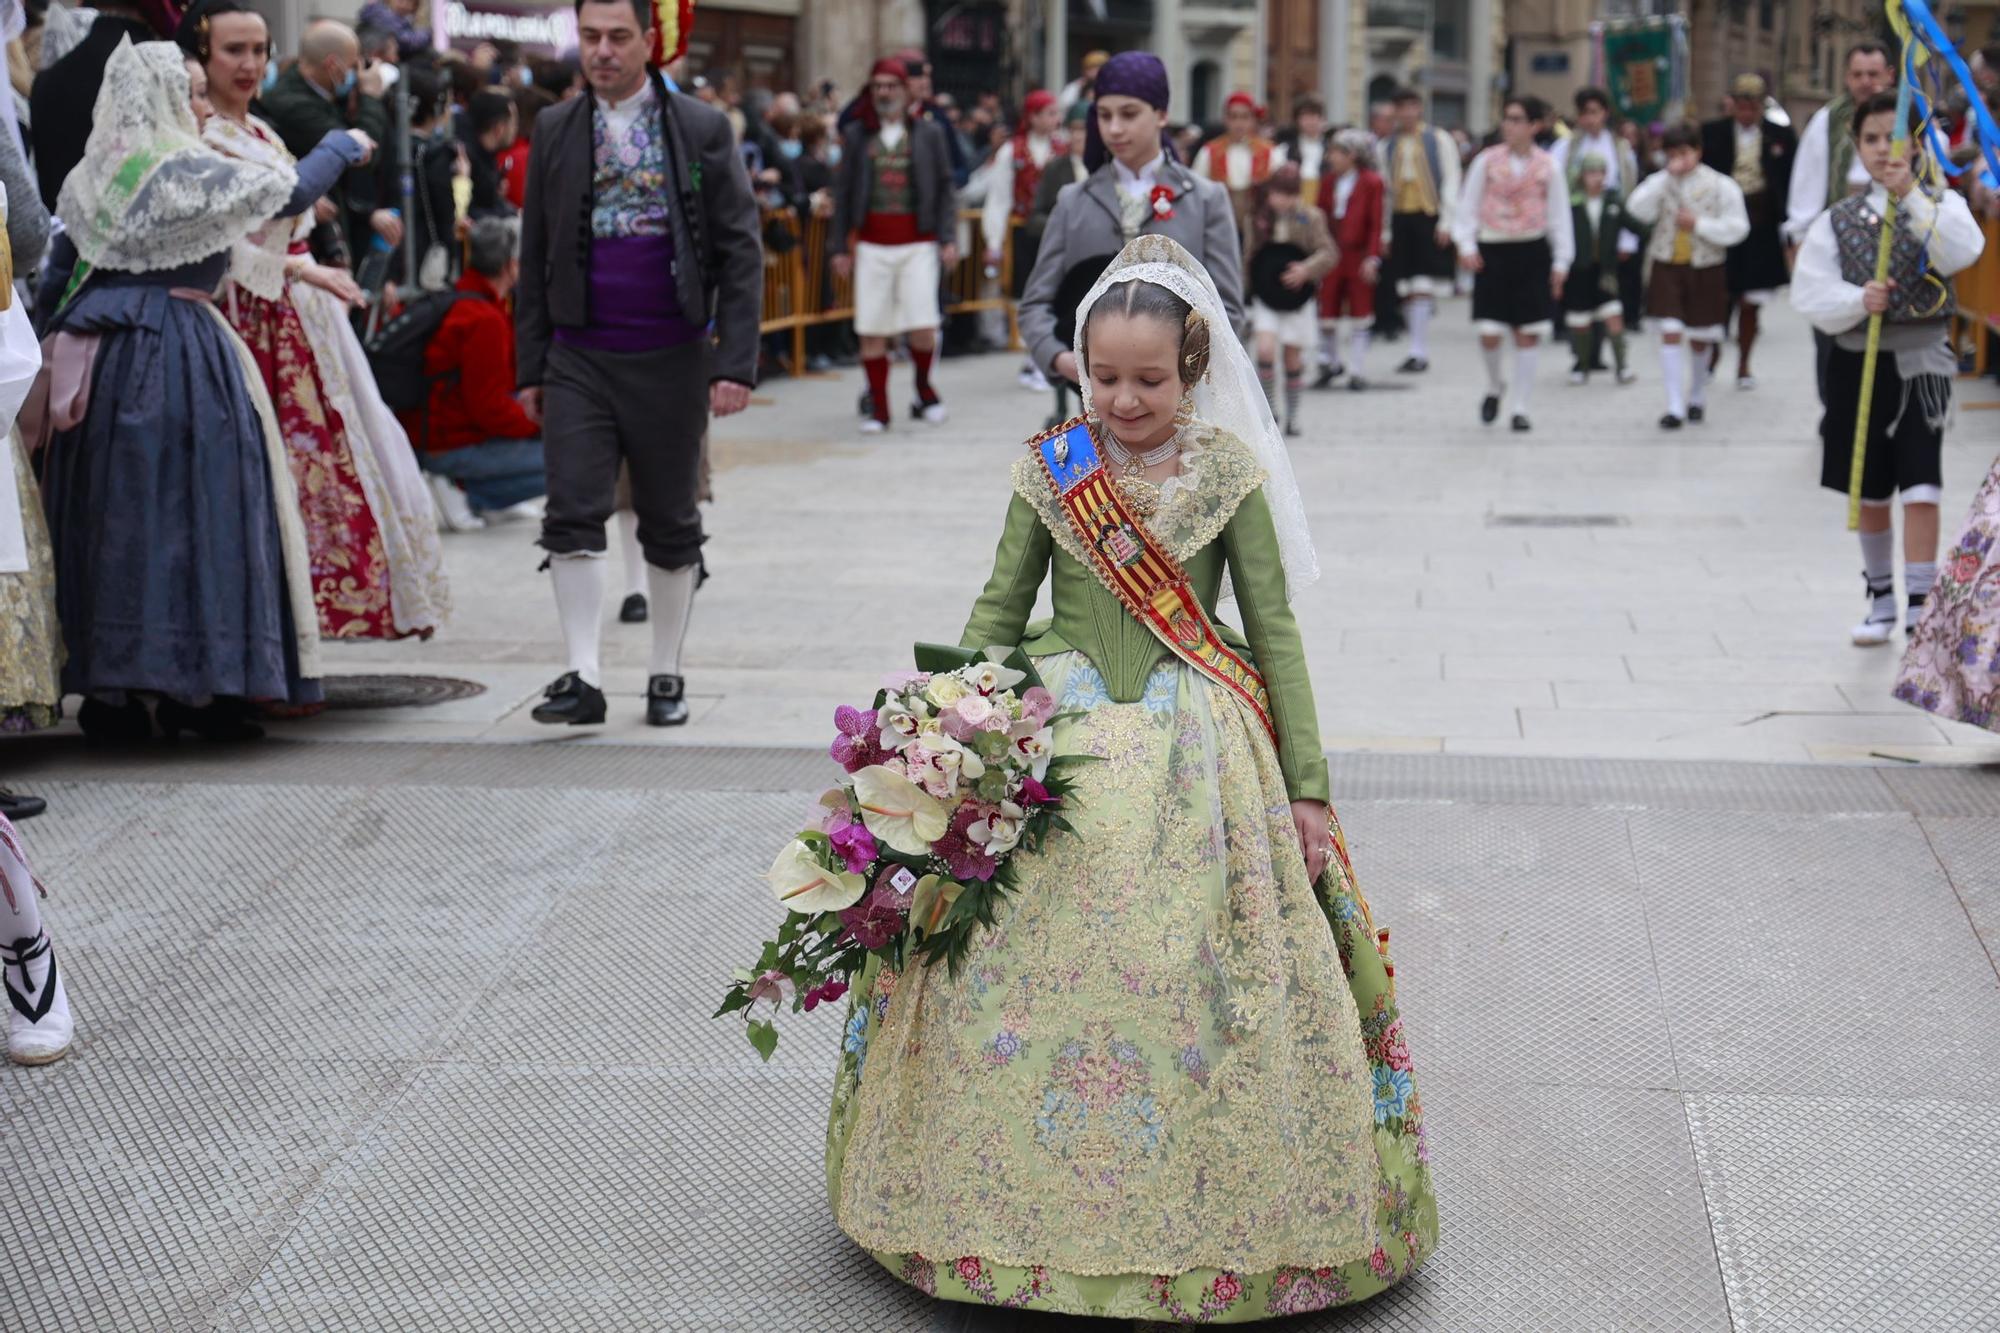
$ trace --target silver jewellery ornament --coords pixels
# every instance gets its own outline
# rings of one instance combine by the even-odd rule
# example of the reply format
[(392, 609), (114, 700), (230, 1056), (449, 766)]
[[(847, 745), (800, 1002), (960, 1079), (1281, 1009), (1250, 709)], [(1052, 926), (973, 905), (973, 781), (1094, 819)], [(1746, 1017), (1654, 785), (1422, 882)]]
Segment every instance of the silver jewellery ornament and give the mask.
[[(1211, 331), (1208, 374), (1187, 392), (1193, 415), (1207, 425), (1244, 441), (1265, 476), (1262, 488), (1272, 516), (1285, 576), (1287, 601), (1318, 579), (1320, 570), (1305, 511), (1288, 452), (1251, 359), (1234, 332), (1211, 276), (1179, 243), (1162, 235), (1143, 235), (1129, 243), (1098, 280), (1079, 308), (1073, 349), (1081, 366), (1085, 362), (1083, 345), (1091, 308), (1114, 285), (1137, 280), (1161, 286), (1186, 302)], [(1093, 388), (1086, 375), (1082, 391), (1085, 414), (1094, 416)], [(1234, 593), (1226, 575), (1220, 597), (1227, 601)]]

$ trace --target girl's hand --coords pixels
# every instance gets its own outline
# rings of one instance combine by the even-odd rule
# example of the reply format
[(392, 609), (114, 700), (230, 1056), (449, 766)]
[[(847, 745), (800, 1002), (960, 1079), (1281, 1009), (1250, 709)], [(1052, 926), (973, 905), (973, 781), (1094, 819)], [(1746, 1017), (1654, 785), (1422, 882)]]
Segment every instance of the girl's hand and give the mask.
[(1327, 804), (1314, 800), (1298, 800), (1290, 804), (1310, 880), (1317, 881), (1327, 864), (1332, 848), (1331, 829)]
[(1862, 288), (1864, 310), (1871, 315), (1886, 314), (1889, 309), (1893, 293), (1896, 289), (1896, 283), (1892, 280), (1879, 282), (1871, 281)]
[(1916, 183), (1911, 165), (1907, 158), (1893, 157), (1883, 166), (1880, 182), (1891, 196), (1900, 199), (1907, 195)]

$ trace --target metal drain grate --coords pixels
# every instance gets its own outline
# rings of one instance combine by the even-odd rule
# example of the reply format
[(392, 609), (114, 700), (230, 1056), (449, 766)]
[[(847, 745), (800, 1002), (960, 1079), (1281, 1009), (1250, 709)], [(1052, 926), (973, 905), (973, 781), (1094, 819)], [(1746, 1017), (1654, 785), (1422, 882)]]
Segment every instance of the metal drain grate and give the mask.
[(1601, 528), (1629, 526), (1629, 520), (1623, 516), (1603, 514), (1487, 514), (1486, 525), (1492, 527), (1565, 528)]
[(393, 674), (372, 675), (333, 675), (323, 679), (327, 708), (337, 710), (349, 710), (431, 706), (471, 698), (484, 693), (486, 687), (480, 682), (447, 677)]

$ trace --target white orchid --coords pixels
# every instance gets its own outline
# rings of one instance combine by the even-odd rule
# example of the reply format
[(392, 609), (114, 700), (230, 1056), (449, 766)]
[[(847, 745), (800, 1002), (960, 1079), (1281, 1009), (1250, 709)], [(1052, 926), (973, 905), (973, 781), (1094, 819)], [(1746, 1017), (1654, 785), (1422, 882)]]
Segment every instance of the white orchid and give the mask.
[(990, 694), (1000, 690), (1009, 690), (1027, 678), (1026, 673), (989, 660), (964, 669), (970, 685), (983, 694)]
[(910, 744), (917, 736), (923, 719), (902, 699), (892, 695), (887, 699), (877, 715), (881, 744), (885, 750), (898, 751)]
[(1014, 751), (1028, 767), (1029, 772), (1038, 781), (1043, 780), (1054, 754), (1049, 729), (1043, 728), (1031, 734), (1014, 739)]
[(928, 761), (947, 774), (974, 783), (985, 774), (986, 765), (979, 755), (962, 743), (944, 734), (921, 736), (919, 743)]
[(928, 854), (931, 844), (943, 835), (949, 824), (949, 808), (904, 775), (879, 764), (858, 770), (852, 780), (863, 823), (870, 833), (897, 852), (914, 856)]
[(811, 915), (829, 911), (840, 911), (860, 900), (867, 887), (863, 875), (827, 869), (804, 842), (794, 839), (782, 849), (767, 873), (767, 881), (781, 904), (791, 910)]
[(1018, 844), (1024, 831), (1025, 811), (1012, 801), (1002, 801), (996, 812), (970, 825), (967, 830), (968, 839), (984, 848), (988, 855), (997, 857), (1014, 849)]

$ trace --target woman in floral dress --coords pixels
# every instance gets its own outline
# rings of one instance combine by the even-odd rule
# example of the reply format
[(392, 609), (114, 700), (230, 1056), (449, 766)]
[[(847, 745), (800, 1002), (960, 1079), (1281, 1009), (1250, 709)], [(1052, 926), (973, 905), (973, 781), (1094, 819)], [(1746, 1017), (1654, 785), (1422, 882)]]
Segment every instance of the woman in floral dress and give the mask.
[[(220, 306), (253, 354), (274, 405), (305, 521), (319, 630), (324, 638), (390, 638), (434, 628), (428, 613), (399, 627), (382, 517), (361, 476), (369, 456), (330, 396), (317, 352), (302, 320), (294, 283), (321, 285), (345, 302), (362, 299), (350, 275), (312, 262), (304, 240), (314, 222), (309, 212), (277, 220), (235, 244)], [(263, 18), (231, 0), (192, 10), (182, 22), (180, 46), (205, 67), (215, 109), (202, 132), (205, 142), (227, 156), (278, 171), (296, 164), (274, 131), (247, 111), (252, 88), (240, 87), (238, 62), (223, 57), (224, 48), (253, 40), (267, 44)]]
[[(1244, 1322), (1364, 1300), (1408, 1275), (1437, 1244), (1428, 1146), (1388, 961), (1327, 806), (1328, 777), (1290, 596), (1319, 572), (1295, 483), (1267, 404), (1208, 275), (1172, 240), (1145, 236), (1126, 248), (1083, 305), (1076, 344), (1092, 431), (1130, 517), (1078, 531), (1052, 484), (1068, 454), (1036, 446), (1020, 462), (993, 573), (961, 640), (966, 647), (1021, 644), (1071, 718), (1057, 724), (1057, 753), (1092, 755), (1066, 813), (1076, 830), (1016, 859), (1020, 883), (958, 971), (915, 967), (899, 977), (873, 964), (858, 979), (836, 1080), (825, 1164), (837, 1223), (892, 1273), (939, 1298), (1079, 1314), (1178, 1322)], [(1269, 701), (1259, 706), (1169, 646), (1114, 594), (1118, 572), (1146, 542), (1173, 557), (1207, 613), (1233, 597), (1244, 633), (1210, 625), (1231, 652), (1254, 661)], [(1026, 623), (1044, 579), (1052, 582), (1053, 621)]]
[(1975, 498), (1963, 529), (1937, 566), (1937, 578), (1922, 615), (1911, 635), (1894, 692), (1895, 697), (1943, 717), (2000, 733), (2000, 459), (1996, 461)]

